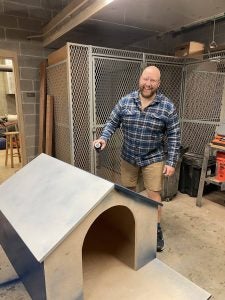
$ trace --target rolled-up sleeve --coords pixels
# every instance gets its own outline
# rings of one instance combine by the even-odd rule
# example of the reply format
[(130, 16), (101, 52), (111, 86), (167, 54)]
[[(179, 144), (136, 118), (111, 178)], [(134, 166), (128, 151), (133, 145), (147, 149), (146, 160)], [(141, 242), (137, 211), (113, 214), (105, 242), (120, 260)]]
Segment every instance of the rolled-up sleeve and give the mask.
[(174, 167), (175, 167), (177, 162), (179, 158), (180, 148), (180, 137), (181, 139), (180, 132), (180, 125), (178, 116), (176, 111), (174, 107), (173, 110), (169, 115), (167, 123), (167, 150), (168, 152), (167, 153), (166, 164), (171, 166)]

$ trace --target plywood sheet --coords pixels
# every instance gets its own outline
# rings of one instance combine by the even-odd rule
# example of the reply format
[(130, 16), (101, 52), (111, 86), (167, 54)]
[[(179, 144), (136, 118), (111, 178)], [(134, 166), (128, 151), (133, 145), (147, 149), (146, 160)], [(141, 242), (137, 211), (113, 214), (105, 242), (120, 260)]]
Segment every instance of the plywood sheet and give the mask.
[(49, 155), (52, 155), (53, 134), (53, 116), (54, 112), (53, 108), (54, 98), (53, 96), (47, 95), (46, 115), (46, 138), (45, 149), (45, 153)]
[(46, 99), (47, 81), (46, 70), (47, 64), (47, 60), (46, 60), (42, 62), (40, 66), (40, 89), (39, 116), (39, 134), (38, 153), (40, 154), (45, 151), (44, 150), (45, 133), (46, 111)]
[(131, 300), (129, 299), (142, 300), (156, 299), (165, 300), (205, 300), (209, 299), (210, 295), (209, 293), (196, 285), (192, 282), (163, 263), (159, 260), (155, 259), (137, 271), (135, 271), (124, 264), (115, 257), (108, 253), (90, 251), (89, 255), (84, 256), (84, 296), (85, 300), (91, 300), (106, 299), (110, 300), (116, 299)]

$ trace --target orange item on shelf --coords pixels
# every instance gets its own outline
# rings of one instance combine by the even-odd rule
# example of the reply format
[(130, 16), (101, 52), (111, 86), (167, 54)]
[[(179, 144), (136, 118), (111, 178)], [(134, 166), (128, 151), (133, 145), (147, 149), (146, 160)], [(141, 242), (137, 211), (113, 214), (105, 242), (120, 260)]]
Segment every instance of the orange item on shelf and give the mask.
[(222, 152), (218, 151), (216, 157), (216, 170), (217, 168), (216, 174), (216, 178), (217, 180), (222, 182), (225, 181), (225, 152)]
[(217, 134), (213, 140), (212, 143), (217, 145), (224, 146), (225, 146), (225, 136), (223, 135), (219, 135)]

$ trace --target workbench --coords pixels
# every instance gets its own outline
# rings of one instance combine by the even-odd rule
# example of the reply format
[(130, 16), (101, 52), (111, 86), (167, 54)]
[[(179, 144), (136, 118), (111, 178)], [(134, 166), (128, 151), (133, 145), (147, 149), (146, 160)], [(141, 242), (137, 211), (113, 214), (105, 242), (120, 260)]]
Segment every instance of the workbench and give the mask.
[(204, 155), (201, 173), (199, 185), (198, 192), (196, 200), (196, 205), (200, 207), (202, 206), (203, 202), (203, 192), (205, 183), (210, 183), (219, 186), (221, 191), (225, 191), (225, 181), (219, 181), (214, 177), (216, 176), (208, 176), (207, 173), (208, 161), (210, 156), (215, 155), (216, 152), (218, 151), (225, 152), (225, 147), (223, 146), (217, 145), (210, 143), (206, 145)]

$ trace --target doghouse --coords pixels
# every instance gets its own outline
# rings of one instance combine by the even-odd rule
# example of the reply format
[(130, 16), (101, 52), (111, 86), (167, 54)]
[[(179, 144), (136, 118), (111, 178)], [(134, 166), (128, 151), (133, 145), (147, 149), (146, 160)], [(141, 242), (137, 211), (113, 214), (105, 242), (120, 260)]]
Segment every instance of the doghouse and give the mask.
[[(161, 262), (156, 257), (156, 247), (157, 211), (159, 203), (84, 171), (49, 156), (41, 154), (0, 186), (0, 203), (1, 207), (0, 220), (1, 224), (0, 233), (1, 244), (10, 261), (27, 290), (33, 300), (108, 299), (192, 299), (201, 300), (210, 298), (209, 294)], [(97, 257), (102, 265), (97, 267)], [(112, 274), (110, 279), (107, 279), (106, 273)], [(117, 264), (111, 263), (113, 258)]]

